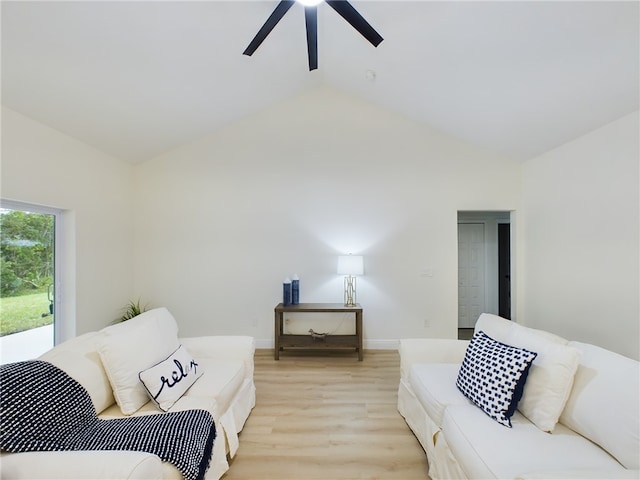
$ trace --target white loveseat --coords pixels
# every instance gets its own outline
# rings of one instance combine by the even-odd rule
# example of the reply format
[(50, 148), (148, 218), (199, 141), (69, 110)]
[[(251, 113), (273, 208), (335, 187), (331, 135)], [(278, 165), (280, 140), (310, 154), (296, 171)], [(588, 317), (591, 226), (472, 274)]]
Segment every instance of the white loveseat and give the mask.
[(401, 377), (398, 394), (398, 409), (424, 448), (429, 462), (429, 474), (432, 479), (593, 479), (640, 478), (639, 410), (640, 372), (639, 362), (593, 345), (568, 341), (550, 333), (525, 327), (493, 315), (482, 314), (477, 323), (475, 329), (502, 343), (536, 352), (537, 356), (530, 367), (518, 409), (511, 418), (512, 429), (500, 424), (469, 400), (455, 385), (469, 342), (460, 340), (428, 339), (408, 339), (400, 341)]
[[(178, 324), (166, 308), (159, 308), (144, 313), (130, 320), (79, 336), (63, 343), (42, 355), (39, 359), (54, 364), (80, 383), (88, 391), (99, 418), (108, 419), (164, 413), (149, 397), (139, 378), (139, 373), (167, 359), (181, 345), (196, 359), (202, 374), (167, 411), (173, 412), (194, 409), (206, 410), (213, 415), (217, 433), (206, 478), (217, 480), (229, 469), (228, 458), (235, 456), (239, 443), (238, 436), (255, 403), (255, 389), (253, 378), (255, 344), (253, 338), (242, 336), (212, 336), (188, 338), (178, 338)], [(0, 478), (5, 479), (19, 478), (24, 479), (179, 479), (183, 477), (174, 466), (149, 453), (125, 451), (51, 452), (2, 453), (0, 460)]]

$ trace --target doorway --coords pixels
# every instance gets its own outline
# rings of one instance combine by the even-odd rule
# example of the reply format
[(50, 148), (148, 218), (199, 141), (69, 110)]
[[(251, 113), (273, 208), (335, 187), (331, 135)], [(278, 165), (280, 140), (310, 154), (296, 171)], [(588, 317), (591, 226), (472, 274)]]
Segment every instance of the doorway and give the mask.
[(511, 320), (511, 211), (458, 211), (458, 337), (466, 339), (471, 338), (477, 319), (481, 313), (492, 313)]
[(56, 293), (56, 211), (46, 208), (3, 201), (0, 210), (0, 347), (0, 361), (6, 363), (35, 358), (51, 348), (55, 345)]

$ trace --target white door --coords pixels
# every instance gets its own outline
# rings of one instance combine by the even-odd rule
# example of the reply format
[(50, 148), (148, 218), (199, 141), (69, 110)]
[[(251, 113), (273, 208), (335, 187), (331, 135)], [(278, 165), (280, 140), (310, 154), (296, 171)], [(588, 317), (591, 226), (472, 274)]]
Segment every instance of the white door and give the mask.
[(473, 328), (480, 314), (485, 311), (485, 232), (483, 223), (460, 223), (458, 227), (458, 279), (459, 283), (458, 302), (458, 328)]

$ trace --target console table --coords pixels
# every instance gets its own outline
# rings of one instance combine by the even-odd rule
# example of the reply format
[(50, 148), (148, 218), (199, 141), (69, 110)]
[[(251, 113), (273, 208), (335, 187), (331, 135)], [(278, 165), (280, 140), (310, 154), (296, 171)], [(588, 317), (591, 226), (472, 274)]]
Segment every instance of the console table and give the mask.
[[(316, 349), (338, 349), (355, 348), (359, 361), (363, 361), (363, 309), (359, 303), (354, 307), (347, 307), (340, 303), (303, 303), (285, 306), (281, 303), (275, 307), (275, 360), (279, 360), (280, 351), (288, 347), (293, 348)], [(350, 335), (328, 335), (323, 338), (314, 338), (310, 335), (292, 335), (283, 333), (284, 313), (346, 313), (354, 313), (356, 334)]]

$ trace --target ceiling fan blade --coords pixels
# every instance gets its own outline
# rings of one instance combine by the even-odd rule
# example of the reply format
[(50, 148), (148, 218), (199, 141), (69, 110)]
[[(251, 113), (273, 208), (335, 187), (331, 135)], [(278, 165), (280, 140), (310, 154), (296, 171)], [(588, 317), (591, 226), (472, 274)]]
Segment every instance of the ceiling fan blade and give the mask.
[(250, 43), (243, 53), (245, 55), (251, 56), (266, 38), (276, 25), (295, 2), (295, 0), (281, 0), (254, 38)]
[(314, 5), (313, 7), (305, 7), (305, 17), (307, 37), (307, 43), (309, 67), (309, 72), (318, 68), (318, 58), (317, 35), (317, 9)]
[(360, 33), (372, 44), (376, 47), (383, 41), (383, 37), (362, 17), (348, 1), (344, 0), (326, 0), (327, 5), (328, 4)]

